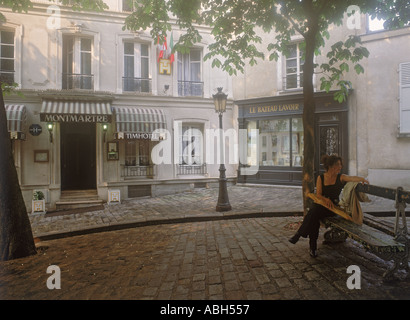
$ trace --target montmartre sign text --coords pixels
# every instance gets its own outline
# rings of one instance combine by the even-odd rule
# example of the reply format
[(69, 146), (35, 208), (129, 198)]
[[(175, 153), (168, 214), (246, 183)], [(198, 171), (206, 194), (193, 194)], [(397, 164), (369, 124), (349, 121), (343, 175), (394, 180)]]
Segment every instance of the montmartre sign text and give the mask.
[(40, 114), (40, 120), (44, 122), (70, 122), (93, 123), (107, 123), (111, 122), (111, 115), (92, 115), (70, 114)]

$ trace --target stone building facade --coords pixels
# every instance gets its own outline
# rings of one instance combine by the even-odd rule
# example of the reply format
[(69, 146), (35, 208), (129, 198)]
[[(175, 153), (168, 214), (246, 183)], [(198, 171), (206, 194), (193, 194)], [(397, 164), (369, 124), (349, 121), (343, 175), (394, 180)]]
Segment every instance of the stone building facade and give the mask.
[[(370, 29), (371, 21), (363, 15), (358, 29), (348, 29), (345, 24), (340, 27), (333, 26), (329, 29), (330, 37), (320, 55), (315, 58), (318, 64), (324, 62), (330, 45), (340, 40), (345, 40), (349, 34), (359, 35), (365, 47), (369, 50), (370, 56), (362, 60), (361, 64), (364, 68), (364, 74), (357, 75), (352, 67), (346, 75), (346, 79), (352, 81), (353, 89), (347, 101), (340, 104), (334, 100), (332, 91), (328, 94), (320, 90), (320, 74), (316, 74), (313, 79), (316, 99), (315, 140), (316, 138), (315, 175), (324, 169), (319, 162), (321, 154), (339, 154), (343, 159), (344, 164), (343, 173), (366, 176), (372, 184), (394, 188), (400, 186), (410, 189), (410, 37), (410, 26), (398, 30)], [(300, 185), (302, 177), (303, 147), (303, 128), (300, 124), (303, 110), (303, 60), (300, 55), (299, 45), (302, 41), (301, 37), (292, 37), (290, 56), (280, 56), (278, 61), (259, 61), (256, 66), (247, 66), (244, 73), (234, 78), (233, 83), (235, 103), (238, 107), (239, 127), (248, 130), (248, 141), (242, 145), (243, 158), (237, 181), (243, 182)], [(263, 34), (265, 44), (275, 34)], [(259, 142), (254, 137), (253, 130), (259, 129)], [(253, 173), (248, 167), (256, 167)], [(253, 174), (247, 174), (246, 170), (250, 170)]]
[[(121, 199), (144, 196), (153, 196), (190, 190), (196, 187), (211, 187), (217, 185), (219, 174), (219, 121), (212, 97), (220, 86), (228, 96), (227, 110), (223, 118), (224, 131), (236, 130), (236, 117), (232, 99), (232, 79), (219, 69), (212, 69), (210, 61), (202, 61), (212, 37), (208, 28), (201, 28), (202, 42), (192, 48), (189, 54), (175, 54), (172, 62), (169, 48), (182, 34), (176, 26), (168, 35), (166, 48), (151, 38), (149, 32), (132, 32), (122, 29), (125, 19), (130, 12), (124, 0), (107, 0), (108, 10), (100, 13), (79, 11), (60, 5), (50, 5), (50, 1), (36, 0), (28, 13), (16, 13), (7, 8), (1, 8), (6, 20), (0, 24), (1, 60), (2, 66), (1, 75), (19, 84), (18, 89), (24, 96), (10, 95), (5, 97), (6, 108), (15, 161), (26, 206), (30, 211), (33, 192), (40, 190), (45, 194), (47, 210), (53, 210), (77, 199), (89, 203), (107, 201), (111, 190), (120, 191)], [(237, 164), (231, 161), (226, 164), (228, 183), (235, 182)]]

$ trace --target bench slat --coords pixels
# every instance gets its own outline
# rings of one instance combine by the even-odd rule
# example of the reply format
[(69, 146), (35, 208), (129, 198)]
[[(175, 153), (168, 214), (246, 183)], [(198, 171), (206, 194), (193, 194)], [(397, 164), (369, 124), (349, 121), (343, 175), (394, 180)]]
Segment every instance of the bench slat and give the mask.
[[(395, 200), (397, 191), (396, 189), (381, 187), (373, 185), (367, 184), (359, 184), (355, 187), (357, 192), (362, 192), (376, 196), (388, 199)], [(403, 190), (399, 190), (399, 197), (398, 197), (400, 200), (410, 204), (410, 192), (408, 191)]]
[(363, 213), (364, 217), (363, 223), (372, 227), (380, 231), (395, 237), (394, 227), (394, 224), (390, 222), (381, 220), (369, 214), (365, 213), (364, 214)]
[(405, 245), (394, 240), (393, 237), (378, 230), (367, 225), (363, 224), (361, 226), (348, 221), (336, 216), (332, 217), (326, 218), (327, 223), (342, 230), (348, 234), (351, 238), (359, 242), (365, 246), (373, 251), (382, 253), (383, 252), (401, 252), (405, 250)]

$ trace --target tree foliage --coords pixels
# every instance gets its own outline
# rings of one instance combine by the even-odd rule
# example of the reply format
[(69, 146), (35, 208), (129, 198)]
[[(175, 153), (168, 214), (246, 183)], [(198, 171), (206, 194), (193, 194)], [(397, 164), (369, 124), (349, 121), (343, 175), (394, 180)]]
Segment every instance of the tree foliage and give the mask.
[[(70, 6), (74, 10), (84, 10), (97, 11), (101, 11), (108, 8), (108, 7), (103, 0), (59, 0), (61, 1), (53, 0), (49, 0), (50, 4), (60, 4), (66, 6)], [(33, 3), (29, 0), (0, 0), (0, 7), (4, 7), (11, 8), (13, 12), (23, 12), (27, 13), (29, 9), (32, 9)], [(0, 11), (0, 22), (6, 20), (4, 15)]]
[[(362, 13), (368, 13), (371, 17), (384, 19), (386, 28), (397, 28), (408, 24), (410, 12), (408, 1), (398, 0), (382, 1), (378, 0), (344, 1), (314, 0), (299, 0), (283, 1), (261, 0), (256, 1), (242, 0), (215, 0), (209, 1), (193, 0), (189, 1), (179, 0), (134, 0), (135, 11), (126, 19), (125, 28), (132, 30), (149, 30), (153, 38), (164, 37), (174, 21), (173, 17), (180, 28), (185, 31), (175, 46), (175, 50), (185, 52), (196, 43), (201, 41), (202, 37), (198, 30), (199, 25), (211, 26), (214, 42), (209, 45), (205, 60), (212, 59), (212, 66), (221, 68), (231, 75), (243, 71), (246, 63), (253, 65), (265, 57), (263, 48), (269, 49), (269, 60), (277, 60), (280, 54), (288, 54), (288, 45), (293, 35), (300, 34), (306, 39), (310, 34), (315, 34), (311, 38), (314, 43), (314, 55), (322, 55), (321, 49), (329, 39), (329, 27), (333, 24), (341, 27), (347, 8), (352, 5), (357, 6)], [(354, 64), (353, 69), (358, 73), (363, 73), (363, 67), (358, 62), (369, 54), (365, 48), (360, 46), (360, 37), (352, 35), (348, 39), (333, 44), (331, 52), (327, 53), (328, 62), (314, 67), (325, 74), (321, 79), (323, 90), (329, 90), (334, 84), (341, 88), (337, 100), (345, 99), (348, 91), (351, 86), (350, 82), (342, 80), (342, 76), (350, 70), (349, 62)], [(270, 43), (262, 44), (261, 31), (268, 33), (274, 31), (275, 36)]]

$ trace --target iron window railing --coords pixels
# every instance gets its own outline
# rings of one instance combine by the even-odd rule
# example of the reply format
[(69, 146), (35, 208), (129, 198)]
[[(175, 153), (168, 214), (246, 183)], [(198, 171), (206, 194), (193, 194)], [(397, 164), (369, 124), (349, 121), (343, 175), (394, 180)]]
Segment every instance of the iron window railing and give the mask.
[(8, 71), (0, 70), (0, 81), (7, 84), (12, 85), (14, 82), (14, 71)]
[(201, 164), (203, 165), (178, 165), (177, 168), (177, 174), (180, 175), (184, 175), (207, 174), (207, 168), (206, 164)]
[(94, 88), (94, 76), (90, 74), (76, 74), (66, 73), (64, 74), (63, 75), (63, 79), (62, 88), (65, 89), (84, 89), (93, 90)]
[(150, 178), (154, 177), (155, 174), (154, 169), (154, 165), (140, 166), (131, 166), (121, 165), (121, 177), (127, 178), (128, 177), (143, 177)]
[(150, 93), (152, 90), (152, 79), (148, 78), (141, 78), (127, 77), (123, 77), (123, 91), (130, 92), (140, 92)]
[(180, 81), (179, 79), (178, 84), (178, 95), (181, 96), (203, 96), (203, 88), (204, 84), (203, 82), (189, 81)]

